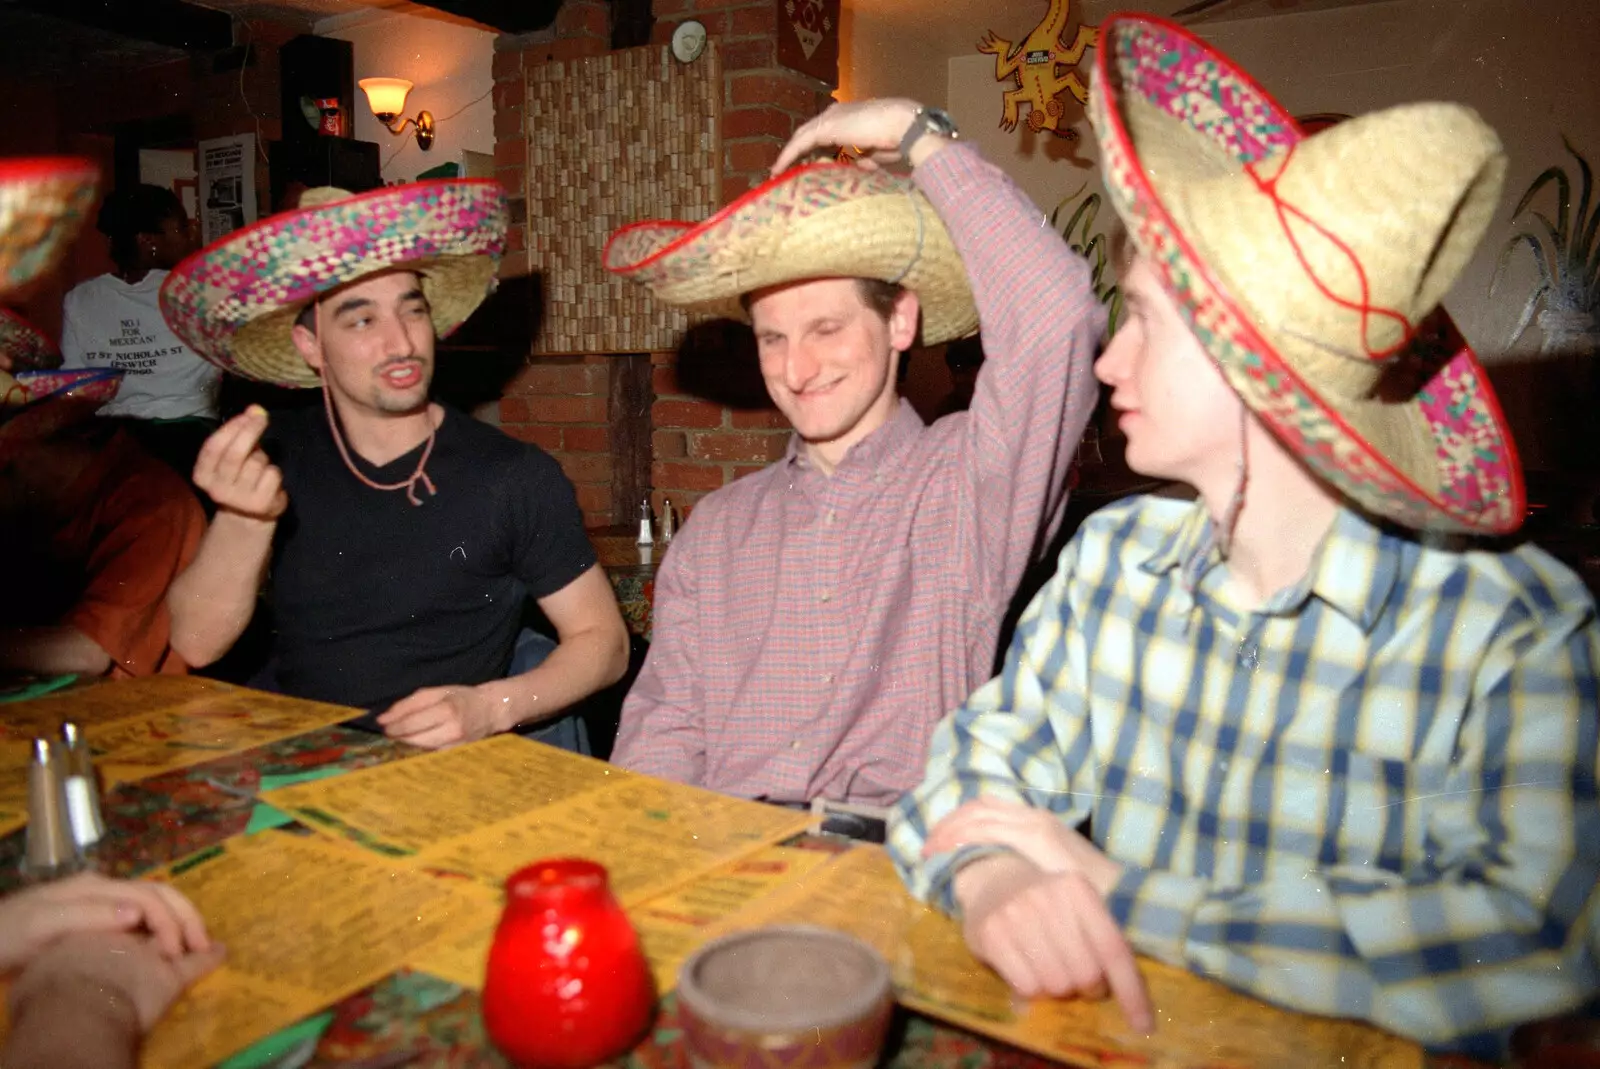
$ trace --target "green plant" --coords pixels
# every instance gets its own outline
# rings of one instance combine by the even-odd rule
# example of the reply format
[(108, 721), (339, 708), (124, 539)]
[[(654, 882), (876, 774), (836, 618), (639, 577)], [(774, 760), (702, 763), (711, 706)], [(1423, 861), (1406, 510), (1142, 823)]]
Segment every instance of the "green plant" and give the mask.
[[(1523, 307), (1510, 341), (1516, 342), (1531, 324), (1542, 300), (1545, 312), (1537, 317), (1545, 335), (1542, 352), (1593, 352), (1600, 319), (1600, 250), (1596, 240), (1600, 227), (1600, 204), (1594, 203), (1593, 172), (1585, 157), (1563, 135), (1562, 144), (1577, 163), (1580, 178), (1577, 211), (1572, 211), (1572, 181), (1564, 166), (1551, 166), (1538, 176), (1523, 195), (1511, 217), (1514, 224), (1527, 215), (1533, 225), (1514, 234), (1499, 254), (1489, 291), (1492, 298), (1516, 250), (1524, 245), (1531, 251), (1540, 280)], [(1537, 195), (1553, 183), (1556, 197), (1554, 220), (1542, 212), (1529, 209)]]
[(1083, 194), (1086, 185), (1062, 200), (1050, 214), (1049, 225), (1058, 230), (1073, 252), (1085, 258), (1091, 267), (1091, 284), (1097, 299), (1107, 306), (1108, 314), (1107, 335), (1114, 333), (1122, 312), (1122, 294), (1113, 277), (1108, 249), (1109, 241), (1103, 232), (1094, 232), (1094, 225), (1102, 200), (1100, 193), (1092, 193), (1079, 202), (1064, 226), (1057, 224), (1063, 211)]

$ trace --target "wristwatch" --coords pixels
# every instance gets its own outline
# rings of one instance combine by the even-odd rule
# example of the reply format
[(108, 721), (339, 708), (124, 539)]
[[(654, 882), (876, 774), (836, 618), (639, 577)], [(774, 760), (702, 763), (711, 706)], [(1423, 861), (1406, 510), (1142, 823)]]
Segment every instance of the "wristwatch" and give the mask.
[(918, 108), (913, 115), (911, 123), (900, 143), (898, 150), (902, 160), (909, 160), (909, 151), (924, 134), (931, 133), (952, 140), (958, 140), (960, 135), (955, 123), (949, 114), (943, 109), (923, 106)]

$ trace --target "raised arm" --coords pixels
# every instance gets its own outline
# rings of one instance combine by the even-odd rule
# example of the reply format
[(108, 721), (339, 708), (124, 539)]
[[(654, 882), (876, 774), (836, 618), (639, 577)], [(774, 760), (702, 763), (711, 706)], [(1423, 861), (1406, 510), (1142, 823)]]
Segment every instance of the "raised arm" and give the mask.
[(259, 442), (269, 420), (265, 411), (256, 405), (213, 432), (200, 451), (194, 473), (195, 484), (215, 501), (218, 509), (190, 566), (174, 581), (166, 599), (171, 618), (171, 646), (191, 667), (209, 665), (228, 651), (249, 623), (266, 570), (278, 521), (288, 505), (280, 470), (271, 463)]
[(939, 212), (963, 258), (978, 307), (985, 358), (967, 415), (959, 550), (975, 558), (966, 573), (983, 578), (988, 596), (1009, 599), (1027, 567), (1044, 552), (1060, 525), (1067, 500), (1069, 468), (1096, 401), (1098, 387), (1091, 368), (1106, 325), (1105, 311), (1092, 292), (1088, 267), (1044, 221), (1042, 214), (1000, 169), (982, 159), (974, 148), (957, 145), (918, 168), (914, 178)]

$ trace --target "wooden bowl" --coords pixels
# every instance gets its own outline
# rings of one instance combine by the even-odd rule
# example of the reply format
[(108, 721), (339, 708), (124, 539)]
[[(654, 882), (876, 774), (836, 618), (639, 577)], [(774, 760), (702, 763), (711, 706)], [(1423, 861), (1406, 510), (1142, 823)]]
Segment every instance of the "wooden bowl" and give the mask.
[(845, 933), (805, 926), (772, 926), (726, 936), (705, 945), (682, 965), (677, 991), (689, 1069), (872, 1069), (885, 1040), (894, 1004), (888, 966), (872, 948)]

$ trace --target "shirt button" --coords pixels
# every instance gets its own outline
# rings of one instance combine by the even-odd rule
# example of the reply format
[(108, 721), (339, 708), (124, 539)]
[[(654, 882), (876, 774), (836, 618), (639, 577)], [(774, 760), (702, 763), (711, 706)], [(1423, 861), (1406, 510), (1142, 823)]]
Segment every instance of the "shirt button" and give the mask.
[(833, 510), (829, 510), (824, 516), (824, 523), (830, 524), (834, 522), (835, 517), (835, 513)]
[(801, 743), (800, 745), (800, 740), (796, 739), (791, 742), (791, 750), (799, 750)]
[(828, 603), (831, 599), (831, 593), (827, 591), (823, 591), (820, 596), (821, 602)]
[(835, 676), (831, 673), (827, 673), (823, 678), (825, 683), (831, 684), (834, 680)]

